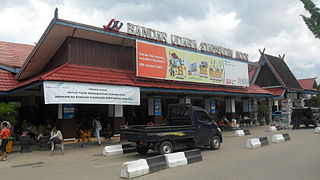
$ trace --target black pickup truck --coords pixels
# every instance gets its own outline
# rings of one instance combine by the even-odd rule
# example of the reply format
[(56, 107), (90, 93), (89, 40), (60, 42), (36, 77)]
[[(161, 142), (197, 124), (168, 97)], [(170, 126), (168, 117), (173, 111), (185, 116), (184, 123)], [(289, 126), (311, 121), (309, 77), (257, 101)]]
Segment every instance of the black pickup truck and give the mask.
[(216, 124), (204, 109), (196, 106), (176, 104), (177, 105), (169, 105), (168, 114), (166, 118), (167, 125), (156, 125), (152, 126), (136, 125), (130, 126), (121, 129), (121, 138), (135, 144), (139, 154), (145, 154), (150, 150), (148, 149), (157, 150), (161, 154), (172, 153), (174, 150), (185, 147), (204, 146), (209, 146), (213, 150), (219, 149), (222, 142), (222, 136), (221, 131)]

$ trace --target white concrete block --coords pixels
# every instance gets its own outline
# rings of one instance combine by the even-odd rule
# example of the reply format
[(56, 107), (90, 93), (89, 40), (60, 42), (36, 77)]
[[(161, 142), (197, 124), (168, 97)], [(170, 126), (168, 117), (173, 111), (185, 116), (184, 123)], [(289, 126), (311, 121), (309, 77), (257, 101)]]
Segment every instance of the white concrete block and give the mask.
[(245, 135), (243, 130), (236, 130), (235, 132), (235, 136), (239, 137), (240, 136), (244, 136)]
[(315, 129), (315, 133), (320, 134), (320, 127), (316, 127)]
[(276, 134), (272, 136), (272, 138), (271, 142), (276, 143), (286, 142), (285, 141), (285, 140), (282, 134)]
[(268, 130), (269, 132), (273, 132), (277, 131), (276, 127), (274, 126), (270, 126)]
[(246, 144), (246, 148), (252, 149), (256, 148), (261, 147), (261, 143), (259, 138), (254, 138), (252, 139), (248, 139)]
[(134, 161), (126, 162), (122, 164), (122, 168), (121, 170), (120, 177), (130, 179), (128, 178), (133, 178), (141, 176), (149, 173), (149, 167), (146, 159), (141, 159)]
[(103, 152), (102, 150), (102, 155), (106, 156), (108, 155), (123, 154), (123, 152), (122, 145), (111, 145), (113, 146), (108, 146), (104, 147)]
[(187, 165), (187, 158), (185, 156), (184, 152), (176, 152), (178, 153), (165, 154), (165, 156), (167, 167), (175, 167), (185, 165)]

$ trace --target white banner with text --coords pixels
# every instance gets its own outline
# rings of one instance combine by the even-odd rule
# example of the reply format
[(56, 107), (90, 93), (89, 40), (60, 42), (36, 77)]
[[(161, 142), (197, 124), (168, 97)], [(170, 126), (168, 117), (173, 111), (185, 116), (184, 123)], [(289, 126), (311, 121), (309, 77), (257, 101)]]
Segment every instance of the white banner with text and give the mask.
[(66, 82), (54, 81), (43, 81), (44, 92), (45, 104), (107, 104), (130, 105), (140, 105), (140, 88), (138, 87), (125, 86), (109, 85), (102, 84), (84, 83)]

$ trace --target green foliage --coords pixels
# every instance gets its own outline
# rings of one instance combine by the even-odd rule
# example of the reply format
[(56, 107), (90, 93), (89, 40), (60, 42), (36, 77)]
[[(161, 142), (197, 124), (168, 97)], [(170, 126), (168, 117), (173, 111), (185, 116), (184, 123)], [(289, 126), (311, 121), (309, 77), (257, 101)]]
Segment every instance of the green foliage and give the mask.
[(26, 131), (29, 126), (29, 125), (26, 120), (23, 120), (22, 123), (21, 127), (23, 131)]
[(309, 12), (311, 16), (310, 17), (304, 16), (306, 15), (301, 15), (305, 23), (309, 29), (315, 36), (315, 37), (320, 39), (320, 10), (315, 4), (312, 0), (302, 0), (300, 1), (304, 4), (304, 8)]
[(13, 102), (10, 102), (6, 103), (0, 103), (0, 121), (4, 121), (4, 120), (8, 121), (12, 124), (16, 124), (17, 122), (18, 111), (17, 109), (20, 105), (19, 103)]
[(315, 96), (311, 97), (311, 99), (307, 100), (306, 99), (305, 105), (309, 107), (320, 107), (320, 97)]
[(260, 116), (264, 116), (265, 118), (269, 118), (270, 109), (268, 105), (262, 104), (260, 105), (258, 105), (258, 113)]

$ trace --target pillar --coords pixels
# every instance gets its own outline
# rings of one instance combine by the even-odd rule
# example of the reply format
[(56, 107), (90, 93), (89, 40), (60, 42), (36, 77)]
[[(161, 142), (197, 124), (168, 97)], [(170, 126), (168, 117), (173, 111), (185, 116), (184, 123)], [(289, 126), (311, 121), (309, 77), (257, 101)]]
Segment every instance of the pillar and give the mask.
[(120, 129), (125, 123), (125, 119), (123, 115), (123, 105), (115, 105), (111, 104), (109, 105), (108, 106), (108, 115), (109, 119), (113, 122), (113, 129), (115, 134), (119, 134), (120, 133)]
[(224, 109), (226, 109), (226, 113), (230, 113), (230, 116), (232, 116), (228, 118), (234, 119), (238, 118), (236, 117), (235, 104), (235, 99), (233, 98), (226, 98), (225, 101), (226, 108)]

